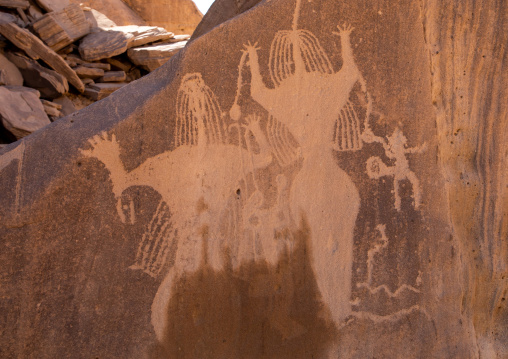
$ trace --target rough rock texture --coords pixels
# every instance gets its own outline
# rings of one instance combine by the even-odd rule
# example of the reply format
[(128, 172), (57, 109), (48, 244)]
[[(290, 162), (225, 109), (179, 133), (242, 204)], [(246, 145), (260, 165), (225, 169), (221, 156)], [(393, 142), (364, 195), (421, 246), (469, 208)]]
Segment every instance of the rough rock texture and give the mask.
[(79, 49), (82, 58), (89, 61), (94, 61), (115, 56), (123, 53), (129, 48), (142, 45), (153, 42), (172, 38), (174, 34), (160, 27), (142, 26), (116, 26), (103, 31), (98, 32), (87, 35), (80, 44)]
[(4, 319), (0, 341), (1, 357), (77, 358), (505, 358), (508, 352), (507, 133), (508, 79), (506, 45), (507, 3), (493, 0), (357, 1), (271, 1), (264, 2), (191, 42), (159, 70), (114, 92), (107, 98), (0, 151), (0, 188), (10, 189), (0, 199), (0, 281), (0, 310)]
[(43, 41), (55, 51), (57, 51), (72, 43), (90, 33), (91, 27), (85, 16), (85, 14), (79, 5), (73, 4), (64, 8), (62, 11), (49, 13), (40, 18), (32, 24), (34, 30)]
[(66, 78), (57, 72), (42, 66), (39, 63), (20, 54), (13, 53), (9, 53), (8, 57), (19, 69), (22, 73), (25, 85), (38, 90), (43, 98), (53, 99), (61, 96), (70, 90)]
[(52, 68), (61, 74), (79, 91), (84, 91), (84, 85), (76, 74), (58, 54), (48, 47), (39, 39), (34, 35), (28, 31), (19, 27), (13, 21), (3, 18), (5, 19), (0, 19), (0, 33), (20, 49), (24, 50), (28, 56), (35, 60), (41, 59)]
[(125, 0), (125, 3), (139, 14), (149, 25), (159, 26), (168, 29), (178, 34), (191, 34), (199, 23), (203, 16), (192, 0)]
[(0, 106), (0, 120), (3, 126), (11, 133), (19, 139), (29, 134), (42, 128), (50, 123), (50, 121), (45, 112), (42, 104), (39, 99), (39, 91), (30, 88), (19, 86), (0, 86), (0, 102), (3, 106)]
[(149, 71), (153, 71), (164, 64), (173, 56), (186, 45), (187, 41), (182, 41), (175, 43), (165, 43), (146, 46), (130, 49), (127, 52), (129, 59), (135, 64)]
[(23, 79), (22, 75), (16, 66), (11, 62), (7, 58), (4, 54), (0, 52), (0, 85), (4, 85), (23, 86)]
[(248, 10), (258, 4), (262, 0), (215, 0), (212, 4), (207, 12), (192, 34), (192, 40), (206, 33), (215, 27), (236, 16)]
[(104, 14), (118, 25), (147, 25), (147, 23), (134, 11), (121, 0), (71, 0), (72, 3), (78, 4), (82, 4), (87, 7), (94, 9)]

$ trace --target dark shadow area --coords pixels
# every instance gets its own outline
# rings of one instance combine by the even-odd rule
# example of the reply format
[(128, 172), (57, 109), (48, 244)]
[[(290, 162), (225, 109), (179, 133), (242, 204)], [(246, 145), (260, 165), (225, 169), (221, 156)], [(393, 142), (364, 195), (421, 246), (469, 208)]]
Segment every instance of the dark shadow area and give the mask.
[(247, 262), (235, 271), (231, 267), (220, 271), (215, 271), (205, 265), (195, 273), (188, 274), (175, 282), (168, 310), (168, 325), (163, 343), (159, 343), (152, 351), (150, 358), (322, 358), (337, 334), (337, 329), (331, 321), (328, 313), (319, 300), (319, 294), (309, 260), (310, 255), (306, 244), (310, 234), (308, 229), (294, 233), (294, 249), (285, 253), (276, 266), (271, 266), (264, 262)]

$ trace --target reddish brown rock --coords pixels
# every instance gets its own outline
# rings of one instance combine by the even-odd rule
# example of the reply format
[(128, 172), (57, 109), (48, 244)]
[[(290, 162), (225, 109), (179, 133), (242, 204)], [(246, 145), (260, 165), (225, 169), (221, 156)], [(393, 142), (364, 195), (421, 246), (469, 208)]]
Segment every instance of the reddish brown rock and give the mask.
[(46, 126), (50, 121), (45, 112), (42, 104), (39, 100), (39, 91), (30, 88), (19, 86), (0, 86), (0, 102), (3, 106), (0, 106), (0, 119), (2, 126), (19, 139)]
[(73, 4), (58, 12), (52, 12), (47, 14), (40, 18), (32, 24), (33, 28), (39, 37), (50, 47), (56, 52), (88, 34), (91, 28), (84, 14), (79, 5)]
[(148, 71), (153, 71), (164, 64), (173, 56), (186, 45), (187, 41), (182, 41), (175, 43), (169, 43), (155, 44), (142, 47), (132, 48), (127, 51), (127, 55), (132, 62)]
[(0, 0), (0, 6), (2, 7), (18, 9), (27, 9), (30, 5), (28, 0)]
[(134, 10), (150, 25), (159, 26), (172, 31), (178, 34), (191, 34), (202, 19), (202, 15), (192, 0), (126, 0), (125, 3)]
[(26, 57), (18, 53), (9, 53), (8, 58), (18, 67), (22, 74), (25, 85), (38, 90), (43, 98), (53, 99), (59, 97), (68, 92), (69, 86), (65, 77), (55, 71), (42, 66), (36, 61)]
[(103, 76), (99, 79), (99, 82), (122, 82), (126, 80), (126, 73), (123, 71), (106, 71)]
[(82, 4), (87, 7), (95, 10), (103, 14), (113, 21), (116, 24), (121, 26), (126, 25), (147, 25), (147, 23), (134, 11), (121, 0), (71, 0), (72, 3), (78, 4)]
[(4, 85), (23, 86), (23, 77), (18, 68), (10, 61), (6, 58), (4, 54), (0, 52), (0, 85)]
[(17, 47), (25, 52), (30, 57), (35, 60), (41, 59), (52, 68), (63, 76), (79, 91), (83, 91), (85, 87), (77, 75), (58, 54), (48, 47), (38, 38), (28, 31), (17, 26), (11, 17), (3, 16), (0, 12), (0, 34), (5, 37)]
[(506, 216), (508, 191), (506, 171), (508, 97), (506, 67), (507, 13), (500, 1), (477, 0), (420, 2), (383, 0), (373, 3), (348, 0), (267, 1), (196, 38), (158, 70), (116, 91), (106, 98), (0, 151), (0, 234), (0, 302), (3, 319), (0, 346), (3, 357), (68, 358), (503, 358), (508, 350), (507, 303), (508, 254)]
[(74, 69), (80, 78), (88, 78), (95, 79), (104, 76), (104, 70), (97, 68), (88, 67), (82, 66), (80, 66)]

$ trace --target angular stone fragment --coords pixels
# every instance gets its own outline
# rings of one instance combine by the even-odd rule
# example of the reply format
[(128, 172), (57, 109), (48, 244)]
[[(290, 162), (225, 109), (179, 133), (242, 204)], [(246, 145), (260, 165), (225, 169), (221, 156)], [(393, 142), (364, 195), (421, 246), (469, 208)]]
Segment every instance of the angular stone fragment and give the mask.
[(25, 87), (0, 86), (0, 117), (3, 126), (18, 139), (38, 130), (50, 123), (50, 121), (45, 112), (42, 104), (39, 99), (39, 91)]
[(177, 42), (189, 40), (191, 37), (191, 35), (187, 34), (183, 34), (179, 35), (174, 35), (174, 37), (170, 39), (163, 41), (165, 43), (175, 43)]
[(63, 114), (59, 111), (62, 109), (62, 106), (56, 103), (49, 101), (45, 100), (41, 100), (41, 102), (45, 111), (48, 116), (57, 117), (61, 117), (62, 115)]
[(138, 26), (133, 25), (129, 26), (119, 26), (108, 29), (107, 31), (117, 31), (121, 32), (125, 35), (128, 40), (128, 48), (136, 47), (157, 41), (161, 41), (170, 39), (174, 37), (174, 33), (168, 31), (163, 28), (159, 27), (151, 26)]
[(91, 84), (86, 87), (85, 91), (85, 95), (93, 100), (97, 101), (105, 98), (110, 95), (115, 91), (126, 85), (126, 83), (97, 83), (95, 84)]
[(28, 56), (35, 60), (41, 59), (53, 69), (64, 76), (78, 91), (82, 92), (85, 89), (83, 84), (77, 75), (67, 64), (64, 59), (51, 49), (45, 45), (42, 41), (28, 31), (20, 28), (8, 19), (6, 22), (6, 17), (0, 16), (0, 34), (4, 36), (16, 46), (26, 52)]
[(83, 78), (82, 80), (85, 85), (93, 84), (96, 82), (93, 79), (89, 78)]
[(74, 69), (80, 78), (88, 78), (95, 79), (103, 76), (105, 72), (102, 69), (89, 67), (81, 66), (78, 67)]
[(153, 42), (172, 38), (174, 34), (158, 27), (140, 26), (117, 26), (98, 32), (90, 34), (84, 38), (79, 47), (80, 54), (84, 60), (93, 61), (111, 57), (121, 54), (129, 48)]
[(122, 82), (126, 80), (126, 73), (123, 71), (106, 71), (108, 72), (104, 72), (104, 76), (99, 79), (98, 82)]
[(55, 51), (57, 51), (72, 43), (88, 34), (91, 28), (87, 20), (83, 11), (79, 5), (73, 4), (58, 12), (52, 12), (45, 15), (32, 24), (34, 30), (45, 43)]
[(13, 8), (27, 9), (30, 5), (28, 0), (0, 0), (0, 7)]
[(82, 58), (87, 61), (95, 61), (115, 56), (124, 53), (128, 47), (128, 40), (122, 32), (108, 31), (99, 31), (101, 32), (92, 33), (84, 37), (79, 46), (79, 51)]
[(53, 103), (55, 103), (61, 106), (60, 112), (61, 112), (63, 116), (67, 116), (77, 111), (77, 110), (74, 104), (70, 98), (66, 95), (60, 97), (53, 100)]
[(23, 77), (17, 66), (7, 59), (4, 54), (0, 52), (0, 85), (4, 85), (23, 86)]
[(181, 41), (173, 44), (156, 44), (148, 46), (129, 49), (127, 52), (129, 59), (135, 64), (149, 71), (153, 71), (164, 64), (174, 55), (186, 45), (187, 41)]
[(85, 15), (88, 21), (92, 28), (96, 28), (105, 29), (111, 28), (117, 26), (117, 24), (115, 23), (105, 15), (98, 11), (93, 9), (84, 9)]
[(79, 57), (75, 55), (68, 55), (66, 58), (66, 62), (72, 67), (76, 67), (77, 65), (81, 65), (87, 67), (103, 69), (103, 70), (108, 71), (111, 69), (111, 65), (107, 63), (95, 62), (90, 62), (83, 60)]
[(132, 69), (133, 65), (128, 61), (124, 61), (119, 58), (107, 58), (106, 61), (114, 67), (125, 72), (129, 72)]
[(53, 99), (59, 97), (68, 92), (69, 88), (66, 78), (57, 72), (42, 66), (36, 61), (28, 58), (20, 54), (10, 53), (9, 52), (8, 57), (20, 70), (26, 86), (32, 87), (40, 92), (42, 98), (46, 98)]

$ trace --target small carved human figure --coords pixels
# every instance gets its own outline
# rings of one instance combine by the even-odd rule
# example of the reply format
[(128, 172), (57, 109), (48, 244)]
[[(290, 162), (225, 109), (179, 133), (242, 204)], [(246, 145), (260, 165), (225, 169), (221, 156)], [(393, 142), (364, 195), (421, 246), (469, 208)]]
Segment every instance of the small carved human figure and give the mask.
[(426, 150), (426, 144), (418, 147), (407, 148), (407, 139), (397, 126), (392, 135), (387, 137), (387, 140), (373, 134), (371, 130), (367, 128), (362, 135), (362, 140), (368, 143), (377, 142), (382, 144), (385, 151), (386, 156), (395, 162), (393, 166), (386, 166), (379, 157), (375, 156), (371, 157), (367, 160), (367, 173), (370, 178), (377, 179), (384, 176), (388, 176), (393, 177), (394, 206), (399, 212), (401, 209), (401, 198), (399, 192), (399, 185), (402, 180), (407, 180), (411, 183), (413, 191), (412, 196), (414, 200), (414, 208), (418, 209), (421, 203), (421, 191), (419, 181), (414, 172), (410, 170), (408, 160), (406, 154), (420, 153)]

